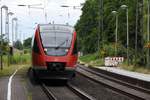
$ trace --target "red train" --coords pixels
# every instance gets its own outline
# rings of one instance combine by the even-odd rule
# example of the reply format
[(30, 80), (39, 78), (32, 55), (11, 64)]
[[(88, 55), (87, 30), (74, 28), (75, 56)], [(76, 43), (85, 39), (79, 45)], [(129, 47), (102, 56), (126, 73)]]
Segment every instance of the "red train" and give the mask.
[(67, 25), (51, 24), (40, 24), (38, 25), (32, 40), (32, 68), (35, 75), (39, 77), (45, 78), (64, 79), (68, 79), (74, 76), (75, 74), (76, 65), (78, 56), (77, 45), (77, 35), (73, 27)]

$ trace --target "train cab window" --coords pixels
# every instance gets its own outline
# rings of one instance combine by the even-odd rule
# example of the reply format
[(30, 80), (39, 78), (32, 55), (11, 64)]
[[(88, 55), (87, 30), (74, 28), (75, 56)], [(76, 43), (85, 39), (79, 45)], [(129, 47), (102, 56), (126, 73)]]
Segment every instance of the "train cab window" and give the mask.
[(40, 30), (41, 42), (43, 46), (43, 50), (44, 49), (46, 54), (52, 56), (62, 56), (66, 55), (71, 46), (72, 36), (73, 38), (73, 32), (71, 31), (69, 31), (65, 29), (67, 27), (57, 26), (48, 26), (50, 27), (46, 26), (48, 27), (44, 26), (46, 27), (41, 27)]

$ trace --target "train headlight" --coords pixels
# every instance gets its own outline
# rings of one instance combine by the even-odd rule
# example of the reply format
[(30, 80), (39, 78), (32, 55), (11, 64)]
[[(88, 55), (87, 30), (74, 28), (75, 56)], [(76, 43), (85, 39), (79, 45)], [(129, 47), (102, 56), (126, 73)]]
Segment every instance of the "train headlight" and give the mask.
[(47, 52), (47, 48), (44, 48), (44, 51)]
[(69, 50), (70, 49), (65, 49), (65, 52), (68, 52)]

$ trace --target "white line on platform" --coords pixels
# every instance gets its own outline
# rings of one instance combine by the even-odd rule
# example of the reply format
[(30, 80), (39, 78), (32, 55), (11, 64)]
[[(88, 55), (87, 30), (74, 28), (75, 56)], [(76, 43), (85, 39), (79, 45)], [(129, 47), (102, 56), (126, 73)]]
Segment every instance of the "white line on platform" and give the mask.
[(7, 95), (7, 100), (11, 100), (11, 85), (13, 76), (14, 76), (19, 69), (15, 69), (17, 70), (10, 76), (8, 84)]

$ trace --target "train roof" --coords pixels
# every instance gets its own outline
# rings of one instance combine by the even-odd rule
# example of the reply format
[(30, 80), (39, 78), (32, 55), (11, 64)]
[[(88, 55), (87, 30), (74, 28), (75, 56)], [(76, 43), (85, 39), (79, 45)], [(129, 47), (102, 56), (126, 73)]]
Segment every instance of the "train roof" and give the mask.
[(73, 33), (74, 29), (72, 26), (59, 24), (39, 24), (40, 33), (41, 32), (47, 32), (56, 31), (54, 32), (58, 31), (56, 32), (62, 32)]

